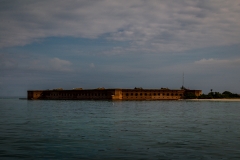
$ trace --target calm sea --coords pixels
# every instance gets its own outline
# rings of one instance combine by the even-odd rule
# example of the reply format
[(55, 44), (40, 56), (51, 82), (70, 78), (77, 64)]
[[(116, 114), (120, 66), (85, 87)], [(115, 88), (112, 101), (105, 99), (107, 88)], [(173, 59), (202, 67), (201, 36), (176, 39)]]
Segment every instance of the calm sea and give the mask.
[(49, 101), (39, 100), (31, 101), (15, 99), (0, 99), (0, 159), (132, 159), (219, 159), (240, 159), (240, 102), (200, 102), (178, 101), (71, 101)]

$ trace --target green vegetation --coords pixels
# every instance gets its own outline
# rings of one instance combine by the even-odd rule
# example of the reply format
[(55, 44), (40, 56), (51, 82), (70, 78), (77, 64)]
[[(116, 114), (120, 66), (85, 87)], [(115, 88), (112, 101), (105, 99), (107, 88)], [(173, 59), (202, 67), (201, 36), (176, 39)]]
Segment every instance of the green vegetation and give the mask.
[(209, 93), (205, 95), (206, 94), (203, 94), (196, 98), (201, 99), (213, 99), (228, 98), (240, 98), (240, 95), (236, 94), (234, 94), (228, 91), (224, 91), (222, 94), (218, 92), (209, 92)]
[(105, 88), (104, 87), (100, 87), (95, 90), (105, 90)]
[(56, 89), (52, 89), (55, 90), (63, 90), (63, 88), (54, 88)]
[(140, 90), (144, 89), (141, 87), (135, 87), (134, 89)]
[(73, 88), (73, 90), (83, 90), (83, 88)]
[(185, 99), (196, 99), (198, 97), (193, 93), (186, 93), (184, 96)]

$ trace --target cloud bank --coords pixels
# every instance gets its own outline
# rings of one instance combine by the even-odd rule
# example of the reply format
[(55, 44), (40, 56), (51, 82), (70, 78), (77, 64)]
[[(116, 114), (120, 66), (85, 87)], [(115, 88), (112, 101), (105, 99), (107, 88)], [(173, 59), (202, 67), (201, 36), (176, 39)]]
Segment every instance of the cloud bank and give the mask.
[(73, 71), (72, 67), (72, 63), (70, 61), (61, 59), (59, 58), (38, 57), (37, 59), (33, 56), (26, 55), (26, 56), (22, 54), (16, 55), (18, 54), (14, 54), (14, 56), (6, 54), (0, 54), (0, 70), (15, 70), (34, 71), (52, 71), (69, 72)]
[[(26, 1), (28, 0), (16, 1), (0, 1), (0, 47), (20, 46), (32, 43), (48, 37), (66, 37), (97, 38), (102, 37), (110, 40), (121, 41), (129, 41), (131, 50), (142, 50), (156, 52), (176, 52), (205, 47), (237, 44), (240, 40), (240, 23), (239, 19), (240, 15), (240, 1), (236, 0), (200, 0), (202, 1), (181, 0), (177, 1), (173, 0), (164, 1), (152, 0), (148, 1), (142, 0), (123, 0), (119, 1), (115, 0), (103, 0), (95, 1), (83, 0), (79, 1), (73, 0), (66, 1), (62, 0), (55, 0), (49, 1), (45, 0), (39, 1)], [(122, 49), (117, 52), (126, 52)]]

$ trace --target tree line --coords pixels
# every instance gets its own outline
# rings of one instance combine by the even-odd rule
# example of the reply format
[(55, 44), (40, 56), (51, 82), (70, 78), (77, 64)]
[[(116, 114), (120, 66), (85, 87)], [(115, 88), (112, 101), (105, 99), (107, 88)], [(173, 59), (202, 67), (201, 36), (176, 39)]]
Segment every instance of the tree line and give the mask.
[(197, 99), (195, 98), (200, 99), (214, 99), (229, 98), (240, 98), (240, 95), (238, 94), (232, 93), (228, 91), (224, 91), (223, 93), (215, 92), (211, 92), (213, 91), (209, 92), (208, 94), (203, 94), (199, 96), (197, 96), (193, 93), (188, 93), (184, 95), (184, 98), (187, 99)]

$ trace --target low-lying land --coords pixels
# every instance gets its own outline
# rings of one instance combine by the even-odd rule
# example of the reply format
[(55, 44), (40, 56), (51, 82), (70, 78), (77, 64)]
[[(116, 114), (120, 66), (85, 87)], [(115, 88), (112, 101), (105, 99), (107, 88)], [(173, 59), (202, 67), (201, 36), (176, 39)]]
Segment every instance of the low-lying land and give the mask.
[(227, 99), (232, 100), (236, 99), (240, 99), (240, 95), (238, 94), (232, 93), (228, 91), (224, 91), (223, 93), (215, 92), (211, 92), (213, 91), (209, 92), (208, 94), (202, 94), (199, 96), (197, 96), (191, 93), (188, 93), (184, 95), (185, 99), (225, 99), (225, 100)]
[(234, 102), (240, 102), (240, 98), (224, 99), (226, 98), (222, 99), (186, 99), (186, 101), (217, 101), (215, 102), (220, 101)]

